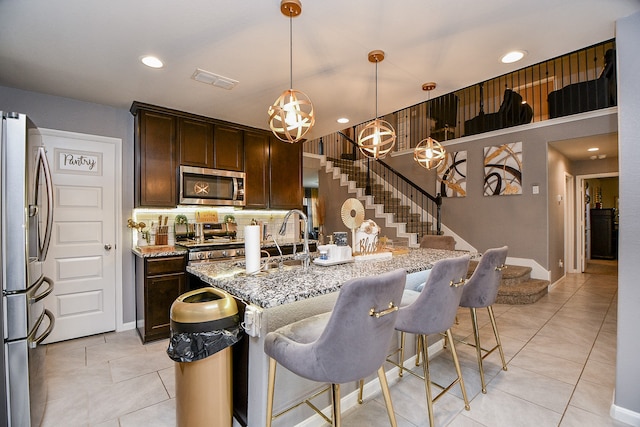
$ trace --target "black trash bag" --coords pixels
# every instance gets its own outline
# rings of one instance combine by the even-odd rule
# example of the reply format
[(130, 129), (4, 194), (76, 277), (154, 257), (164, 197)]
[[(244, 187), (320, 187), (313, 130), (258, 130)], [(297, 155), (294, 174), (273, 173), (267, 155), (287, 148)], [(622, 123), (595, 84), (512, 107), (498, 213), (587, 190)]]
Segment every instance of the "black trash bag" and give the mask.
[[(198, 325), (194, 328), (193, 325), (183, 328), (186, 324), (175, 325), (172, 321), (172, 333), (169, 342), (167, 353), (170, 358), (176, 362), (191, 362), (203, 359), (216, 353), (238, 342), (241, 338), (241, 328), (237, 320), (238, 316), (234, 316), (234, 318), (230, 318), (222, 328), (205, 330), (192, 330), (195, 329), (206, 329), (202, 324)], [(207, 321), (204, 325), (211, 323)]]

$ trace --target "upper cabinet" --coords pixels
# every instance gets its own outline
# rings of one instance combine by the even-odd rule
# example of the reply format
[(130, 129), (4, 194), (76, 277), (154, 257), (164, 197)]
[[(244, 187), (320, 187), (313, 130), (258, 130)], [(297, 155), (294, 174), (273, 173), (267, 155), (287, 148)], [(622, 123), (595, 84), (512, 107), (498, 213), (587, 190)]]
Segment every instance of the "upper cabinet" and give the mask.
[(269, 207), (269, 150), (270, 134), (265, 132), (245, 132), (244, 137), (244, 158), (246, 178), (245, 185), (245, 197), (246, 207), (256, 209)]
[(176, 207), (178, 198), (178, 170), (180, 165), (246, 172), (245, 194), (246, 208), (292, 209), (301, 207), (303, 195), (302, 182), (302, 145), (280, 142), (268, 131), (259, 130), (151, 105), (134, 102), (130, 110), (135, 117), (135, 207)]
[(269, 207), (273, 209), (288, 209), (301, 208), (303, 198), (302, 175), (302, 143), (296, 143), (292, 144), (283, 142), (274, 137), (270, 137), (270, 177), (269, 182), (270, 186), (269, 203)]
[(136, 169), (135, 176), (135, 187), (134, 191), (136, 206), (143, 207), (175, 207), (177, 196), (176, 180), (177, 176), (176, 147), (176, 118), (170, 115), (149, 111), (138, 111), (135, 117), (135, 165)]
[(214, 145), (213, 149), (214, 155), (214, 160), (213, 167), (217, 169), (240, 171), (244, 171), (244, 149), (243, 136), (244, 132), (242, 129), (221, 125), (215, 125), (214, 130)]
[(179, 118), (178, 126), (179, 154), (179, 164), (197, 167), (208, 168), (214, 168), (214, 125), (208, 122), (187, 118)]
[(246, 208), (294, 209), (302, 207), (303, 194), (302, 181), (302, 145), (285, 143), (275, 138), (270, 131), (259, 131), (257, 132), (245, 132), (244, 146), (245, 150), (245, 170), (247, 179), (245, 185)]

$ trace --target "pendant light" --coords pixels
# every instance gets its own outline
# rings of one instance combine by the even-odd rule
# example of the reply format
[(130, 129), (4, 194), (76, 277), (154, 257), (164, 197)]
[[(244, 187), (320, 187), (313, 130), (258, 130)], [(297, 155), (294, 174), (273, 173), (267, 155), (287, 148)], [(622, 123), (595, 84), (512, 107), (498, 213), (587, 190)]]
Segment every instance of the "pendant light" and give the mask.
[(280, 96), (268, 110), (270, 128), (276, 137), (282, 141), (292, 143), (301, 141), (305, 134), (311, 129), (315, 122), (313, 106), (308, 96), (302, 92), (293, 89), (292, 74), (292, 19), (301, 14), (302, 8), (299, 0), (282, 0), (280, 6), (281, 13), (289, 18), (290, 22), (290, 89), (284, 91)]
[[(414, 150), (414, 160), (422, 167), (428, 170), (436, 168), (443, 162), (446, 156), (446, 151), (442, 145), (437, 141), (429, 136), (421, 141), (420, 141)], [(436, 87), (436, 83), (432, 82), (422, 84), (422, 89), (429, 92), (428, 93)], [(429, 95), (427, 103), (428, 113), (427, 132), (430, 136), (430, 112), (431, 108)]]
[(390, 123), (384, 120), (378, 118), (378, 63), (384, 60), (384, 52), (380, 50), (375, 50), (368, 53), (368, 61), (376, 64), (376, 103), (375, 120), (367, 124), (360, 132), (357, 141), (358, 148), (366, 157), (377, 159), (384, 158), (387, 154), (394, 147), (396, 139), (395, 131)]

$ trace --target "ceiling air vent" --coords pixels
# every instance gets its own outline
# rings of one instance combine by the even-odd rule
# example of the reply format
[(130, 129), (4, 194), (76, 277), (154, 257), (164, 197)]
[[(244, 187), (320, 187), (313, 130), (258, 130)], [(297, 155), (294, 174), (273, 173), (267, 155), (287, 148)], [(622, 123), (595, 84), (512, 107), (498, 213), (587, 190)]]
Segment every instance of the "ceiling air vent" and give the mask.
[(197, 68), (193, 74), (192, 79), (196, 80), (196, 81), (211, 85), (228, 90), (233, 89), (239, 82), (239, 81), (226, 77), (218, 75), (208, 71), (201, 69)]

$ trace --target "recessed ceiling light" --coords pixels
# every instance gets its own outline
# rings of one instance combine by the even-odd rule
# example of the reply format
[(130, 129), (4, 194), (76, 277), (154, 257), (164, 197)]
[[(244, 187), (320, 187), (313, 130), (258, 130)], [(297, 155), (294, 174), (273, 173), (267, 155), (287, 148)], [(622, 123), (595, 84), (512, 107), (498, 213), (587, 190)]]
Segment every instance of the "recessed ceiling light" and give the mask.
[(162, 61), (158, 58), (154, 56), (144, 56), (141, 58), (141, 62), (145, 65), (151, 68), (162, 68), (164, 65)]
[(503, 56), (500, 61), (506, 64), (507, 64), (516, 62), (520, 60), (526, 55), (526, 51), (511, 51)]
[(593, 148), (589, 148), (588, 151), (590, 152), (594, 152), (599, 150), (599, 148), (597, 147), (591, 147)]
[(349, 122), (349, 119), (344, 117), (340, 118), (338, 118), (337, 121), (339, 123), (344, 124)]

